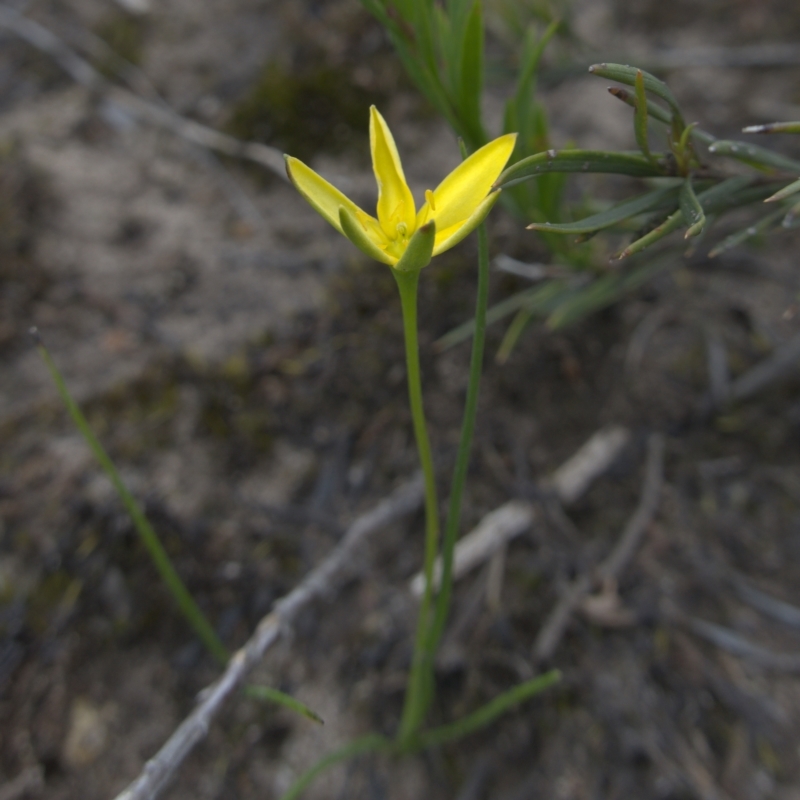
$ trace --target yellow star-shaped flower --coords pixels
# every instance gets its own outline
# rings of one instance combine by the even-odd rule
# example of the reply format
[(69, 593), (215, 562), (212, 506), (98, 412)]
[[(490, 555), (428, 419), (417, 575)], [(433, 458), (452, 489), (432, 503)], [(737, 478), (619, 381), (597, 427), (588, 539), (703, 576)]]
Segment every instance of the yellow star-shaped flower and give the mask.
[(434, 234), (431, 248), (427, 247), (428, 259), (456, 245), (482, 222), (499, 196), (499, 190), (491, 191), (491, 187), (504, 168), (515, 146), (516, 134), (506, 134), (485, 145), (464, 161), (445, 178), (434, 191), (425, 191), (425, 202), (418, 212), (405, 178), (399, 155), (392, 135), (385, 121), (373, 105), (370, 110), (370, 141), (373, 167), (378, 187), (377, 219), (366, 213), (337, 189), (298, 159), (285, 156), (288, 176), (300, 193), (317, 212), (365, 253), (376, 260), (395, 267), (406, 252), (415, 232)]

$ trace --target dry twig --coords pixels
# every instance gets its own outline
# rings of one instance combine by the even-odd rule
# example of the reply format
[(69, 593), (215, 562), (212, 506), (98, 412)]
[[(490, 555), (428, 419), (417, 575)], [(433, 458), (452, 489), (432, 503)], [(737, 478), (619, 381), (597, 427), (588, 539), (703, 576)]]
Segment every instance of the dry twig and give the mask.
[(652, 434), (649, 438), (645, 480), (639, 505), (626, 526), (616, 547), (594, 572), (585, 574), (572, 583), (543, 626), (534, 644), (533, 653), (535, 661), (540, 662), (551, 658), (566, 630), (572, 615), (587, 597), (594, 587), (617, 580), (634, 554), (658, 507), (663, 480), (664, 438), (659, 434)]
[(683, 624), (695, 634), (723, 650), (749, 661), (755, 665), (768, 670), (793, 674), (800, 674), (800, 654), (778, 653), (753, 642), (743, 637), (735, 631), (698, 618), (680, 615), (676, 615), (676, 621)]
[(249, 640), (230, 660), (223, 675), (200, 694), (200, 704), (181, 724), (155, 756), (148, 761), (139, 777), (117, 796), (114, 800), (153, 800), (158, 797), (195, 745), (205, 737), (212, 721), (226, 699), (275, 642), (281, 633), (289, 627), (300, 610), (319, 597), (332, 591), (352, 567), (355, 554), (369, 536), (392, 522), (418, 509), (422, 503), (423, 491), (422, 477), (418, 477), (400, 487), (372, 510), (357, 518), (336, 547), (291, 593), (276, 603), (273, 611), (262, 620)]
[[(612, 465), (630, 440), (630, 430), (620, 426), (608, 426), (598, 431), (543, 484), (545, 503), (549, 497), (554, 500), (557, 506), (574, 502), (587, 491), (590, 485)], [(474, 529), (462, 537), (456, 545), (453, 567), (453, 579), (457, 580), (496, 554), (514, 538), (528, 529), (535, 519), (534, 505), (520, 500), (511, 500), (485, 516)], [(411, 592), (417, 597), (421, 596), (424, 588), (424, 576), (419, 572), (410, 583)], [(437, 560), (434, 573), (437, 584), (441, 574), (441, 563)]]

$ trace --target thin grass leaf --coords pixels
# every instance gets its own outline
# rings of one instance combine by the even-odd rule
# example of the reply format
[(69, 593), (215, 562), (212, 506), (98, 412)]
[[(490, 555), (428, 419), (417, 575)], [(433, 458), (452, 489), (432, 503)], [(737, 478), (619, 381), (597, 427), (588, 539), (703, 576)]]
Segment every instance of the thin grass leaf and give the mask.
[(495, 361), (499, 364), (504, 364), (509, 357), (519, 338), (536, 314), (531, 308), (522, 308), (517, 313), (505, 333), (497, 352), (495, 356)]
[(658, 189), (619, 204), (605, 211), (574, 222), (558, 224), (542, 223), (531, 223), (527, 229), (541, 230), (553, 233), (570, 234), (586, 234), (605, 229), (666, 203), (674, 205), (678, 199), (679, 190), (674, 187), (663, 189)]
[(437, 51), (435, 33), (435, 24), (433, 14), (433, 4), (426, 0), (408, 0), (408, 6), (411, 11), (411, 16), (407, 17), (412, 24), (416, 37), (417, 47), (430, 72), (437, 73)]
[(637, 73), (641, 71), (645, 89), (666, 101), (672, 109), (672, 118), (680, 121), (680, 128), (683, 129), (683, 117), (676, 99), (667, 85), (648, 72), (626, 65), (602, 63), (590, 66), (588, 71), (592, 74), (635, 87)]
[(708, 254), (708, 258), (714, 258), (726, 251), (735, 247), (765, 231), (772, 227), (776, 226), (784, 215), (785, 211), (782, 208), (769, 214), (753, 224), (728, 236), (713, 248)]
[(800, 178), (769, 197), (763, 202), (773, 202), (785, 199), (796, 193), (800, 192)]
[(224, 665), (230, 656), (212, 626), (204, 615), (174, 568), (160, 540), (138, 503), (122, 480), (115, 465), (96, 437), (82, 411), (70, 394), (65, 381), (49, 352), (39, 338), (38, 332), (33, 329), (38, 351), (51, 375), (62, 402), (95, 458), (110, 480), (160, 575), (185, 617), (208, 650)]
[(635, 81), (635, 87), (636, 101), (634, 109), (634, 132), (637, 143), (645, 156), (649, 161), (654, 162), (650, 150), (648, 136), (648, 107), (643, 75), (641, 70), (637, 70)]
[[(428, 100), (445, 118), (455, 131), (461, 132), (460, 122), (438, 73), (435, 53), (430, 57), (420, 57), (420, 40), (413, 19), (416, 12), (415, 5), (418, 0), (393, 4), (390, 14), (379, 0), (361, 0), (362, 5), (377, 18), (386, 31), (408, 75)], [(432, 46), (432, 41), (428, 41), (428, 46)]]
[(786, 171), (791, 173), (800, 174), (800, 162), (754, 144), (728, 140), (718, 140), (709, 147), (709, 152), (725, 157), (730, 157), (759, 168), (776, 169)]
[(504, 693), (473, 713), (456, 722), (422, 733), (418, 739), (418, 749), (426, 749), (433, 746), (438, 746), (450, 741), (458, 740), (479, 729), (485, 727), (512, 707), (530, 698), (557, 683), (561, 678), (561, 673), (556, 669), (523, 683)]
[(554, 20), (549, 25), (537, 42), (534, 28), (529, 28), (523, 52), (515, 96), (516, 104), (519, 110), (527, 106), (530, 100), (530, 94), (533, 88), (540, 61), (545, 49), (560, 26), (560, 21)]
[[(529, 308), (539, 313), (545, 313), (549, 310), (564, 296), (575, 291), (577, 287), (573, 281), (553, 280), (545, 283), (519, 292), (489, 308), (486, 317), (487, 325), (493, 324), (523, 308)], [(468, 339), (473, 335), (475, 327), (474, 320), (468, 320), (447, 333), (433, 344), (437, 352), (442, 352)]]
[(319, 724), (324, 725), (324, 720), (317, 714), (307, 706), (295, 698), (276, 689), (266, 686), (248, 685), (244, 691), (246, 695), (255, 699), (271, 702), (275, 703), (301, 715), (314, 722)]
[(687, 176), (680, 191), (679, 200), (679, 207), (683, 214), (685, 220), (689, 225), (684, 238), (690, 238), (696, 236), (704, 229), (706, 222), (706, 218), (703, 208), (698, 199), (692, 184), (691, 176)]
[(743, 129), (744, 133), (772, 134), (775, 133), (800, 133), (800, 121), (796, 122), (779, 122), (767, 124), (750, 126)]
[(675, 263), (674, 258), (669, 254), (665, 254), (658, 258), (649, 258), (643, 265), (620, 274), (607, 275), (594, 281), (588, 286), (565, 301), (547, 318), (546, 325), (551, 330), (556, 330), (576, 322), (590, 314), (595, 312), (616, 302), (625, 294), (635, 290), (651, 279), (657, 274)]
[(280, 800), (296, 800), (309, 785), (323, 772), (330, 767), (340, 762), (371, 752), (389, 750), (393, 744), (387, 739), (377, 734), (370, 734), (355, 740), (322, 758), (311, 768), (301, 775), (283, 796)]
[(470, 143), (473, 150), (484, 144), (486, 140), (481, 118), (481, 100), (483, 84), (484, 66), (483, 56), (484, 50), (484, 33), (481, 7), (481, 3), (476, 0), (467, 19), (460, 48), (460, 56), (459, 83), (457, 89), (457, 104), (464, 122), (465, 129), (470, 132)]
[(782, 227), (786, 229), (792, 229), (800, 227), (800, 202), (797, 202), (788, 212), (782, 222)]
[(532, 155), (517, 162), (503, 172), (495, 183), (494, 188), (514, 185), (528, 179), (546, 173), (563, 172), (621, 174), (637, 177), (656, 177), (668, 174), (666, 168), (653, 163), (639, 153), (619, 153), (608, 151), (577, 150), (550, 150)]

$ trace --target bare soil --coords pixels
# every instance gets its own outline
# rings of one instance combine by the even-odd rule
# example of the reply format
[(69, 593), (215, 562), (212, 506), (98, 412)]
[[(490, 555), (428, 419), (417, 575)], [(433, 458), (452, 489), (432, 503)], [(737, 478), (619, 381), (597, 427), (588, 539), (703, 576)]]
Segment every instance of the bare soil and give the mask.
[[(100, 437), (153, 522), (183, 578), (231, 650), (245, 642), (260, 618), (332, 548), (349, 522), (415, 472), (396, 289), (388, 271), (364, 261), (280, 179), (248, 165), (219, 160), (170, 134), (127, 118), (65, 77), (51, 60), (0, 32), (0, 798), (111, 798), (132, 780), (219, 673), (174, 606), (105, 477), (63, 411), (25, 331), (36, 324)], [(618, 586), (605, 586), (608, 614), (577, 615), (551, 662), (565, 676), (559, 685), (461, 742), (400, 761), (366, 757), (334, 769), (308, 791), (308, 798), (404, 798), (800, 800), (800, 635), (800, 382), (794, 372), (744, 403), (707, 414), (709, 341), (722, 346), (731, 376), (742, 375), (799, 332), (796, 230), (714, 260), (675, 252), (674, 265), (637, 293), (562, 332), (531, 326), (505, 365), (493, 361), (503, 330), (491, 328), (477, 435), (464, 510), (464, 531), (512, 497), (539, 498), (547, 476), (604, 424), (626, 425), (634, 434), (624, 454), (575, 506), (546, 511), (509, 549), (499, 604), (486, 603), (486, 567), (459, 582), (430, 723), (450, 722), (547, 666), (533, 663), (532, 642), (567, 585), (609, 553), (639, 501), (647, 433), (666, 435), (665, 483), (658, 514)], [(395, 131), (413, 189), (424, 191), (458, 161), (456, 142), (404, 78), (382, 33), (355, 1), (230, 0), (220, 5), (166, 0), (139, 17), (101, 0), (27, 3), (27, 13), (80, 50), (91, 31), (141, 68), (173, 109), (191, 118), (301, 154), (367, 204), (373, 188), (366, 154), (367, 105), (378, 102)], [(324, 727), (241, 695), (230, 702), (165, 796), (176, 798), (276, 798), (316, 759), (360, 733), (396, 729), (416, 614), (407, 583), (421, 563), (420, 515), (384, 532), (362, 556), (359, 577), (309, 611), (252, 678), (296, 695), (325, 719)], [(647, 59), (667, 48), (687, 48), (686, 65), (663, 73), (693, 118), (717, 134), (734, 136), (746, 124), (800, 116), (800, 66), (739, 66), (743, 46), (799, 42), (800, 13), (795, 2), (618, 3), (610, 1), (566, 4), (573, 38), (554, 47), (542, 93), (557, 145), (630, 147), (630, 118), (596, 79), (562, 69), (567, 63)], [(442, 497), (458, 439), (469, 344), (439, 353), (433, 342), (470, 316), (474, 299), (474, 242), (434, 261), (423, 277), (420, 314), (424, 382)], [(492, 249), (528, 262), (548, 257), (539, 242), (499, 208), (492, 217)], [(702, 620), (756, 646), (744, 653), (707, 641), (685, 619)], [(500, 120), (505, 46), (496, 36), (497, 82), (487, 90), (486, 109)], [(790, 605), (781, 623), (753, 605), (742, 585)], [(496, 271), (491, 290), (495, 302), (528, 284)], [(732, 65), (693, 67), (690, 60), (721, 46)], [(769, 665), (763, 653), (795, 655)]]

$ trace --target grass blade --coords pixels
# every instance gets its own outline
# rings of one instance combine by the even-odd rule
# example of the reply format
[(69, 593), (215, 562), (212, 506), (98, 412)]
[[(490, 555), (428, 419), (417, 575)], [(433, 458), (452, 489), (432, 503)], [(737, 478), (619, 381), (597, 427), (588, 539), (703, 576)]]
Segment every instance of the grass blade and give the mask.
[(510, 356), (517, 341), (535, 315), (535, 312), (529, 308), (522, 308), (517, 313), (505, 333), (497, 352), (495, 356), (495, 361), (499, 364), (504, 364)]
[(775, 133), (800, 133), (800, 121), (795, 122), (779, 122), (767, 124), (750, 126), (743, 129), (744, 133), (772, 134)]
[(486, 138), (481, 119), (481, 103), (484, 69), (484, 32), (480, 0), (475, 0), (465, 24), (460, 55), (460, 80), (457, 89), (458, 104), (465, 128), (470, 134), (470, 142), (472, 149), (476, 149), (485, 143)]
[(391, 748), (391, 742), (384, 737), (377, 734), (370, 734), (355, 740), (319, 760), (313, 767), (300, 776), (280, 800), (296, 800), (309, 785), (323, 772), (328, 768), (342, 761), (368, 753)]
[(307, 706), (295, 698), (274, 688), (265, 686), (250, 685), (245, 688), (244, 693), (248, 696), (257, 699), (275, 703), (299, 714), (314, 722), (324, 725), (324, 720), (317, 714)]
[[(486, 317), (487, 325), (493, 324), (518, 311), (522, 308), (529, 308), (535, 313), (544, 313), (550, 310), (557, 303), (559, 299), (575, 291), (575, 282), (552, 280), (541, 286), (532, 287), (519, 292), (489, 308)], [(468, 339), (473, 335), (475, 328), (474, 318), (452, 329), (433, 344), (437, 352), (442, 352)]]
[(643, 74), (641, 70), (637, 70), (635, 81), (635, 89), (636, 101), (634, 109), (634, 130), (636, 141), (646, 158), (652, 162), (653, 158), (650, 151), (648, 137), (648, 107), (645, 89)]
[(800, 192), (800, 178), (798, 180), (790, 184), (769, 197), (763, 202), (772, 202), (782, 200), (796, 193)]
[(772, 227), (776, 226), (785, 213), (785, 209), (781, 208), (764, 217), (755, 223), (742, 230), (736, 232), (727, 237), (714, 247), (708, 254), (709, 258), (714, 258), (726, 251), (735, 247), (765, 231)]
[(468, 716), (456, 722), (433, 729), (421, 735), (418, 740), (419, 749), (441, 745), (449, 741), (457, 740), (488, 725), (512, 707), (528, 699), (560, 681), (561, 674), (557, 669), (551, 671), (519, 685), (504, 693)]
[(106, 473), (130, 517), (142, 542), (149, 553), (161, 577), (184, 615), (208, 650), (223, 664), (227, 662), (229, 654), (175, 570), (164, 548), (141, 508), (122, 480), (113, 462), (95, 436), (86, 418), (68, 391), (65, 381), (48, 351), (41, 341), (37, 331), (33, 328), (32, 333), (36, 340), (37, 349), (51, 375), (63, 403), (98, 463)]
[(553, 331), (578, 321), (586, 316), (612, 304), (625, 294), (634, 290), (641, 286), (663, 270), (675, 264), (675, 259), (667, 253), (660, 257), (647, 259), (642, 266), (629, 270), (622, 274), (615, 274), (603, 276), (567, 300), (554, 311), (547, 320), (547, 327)]

